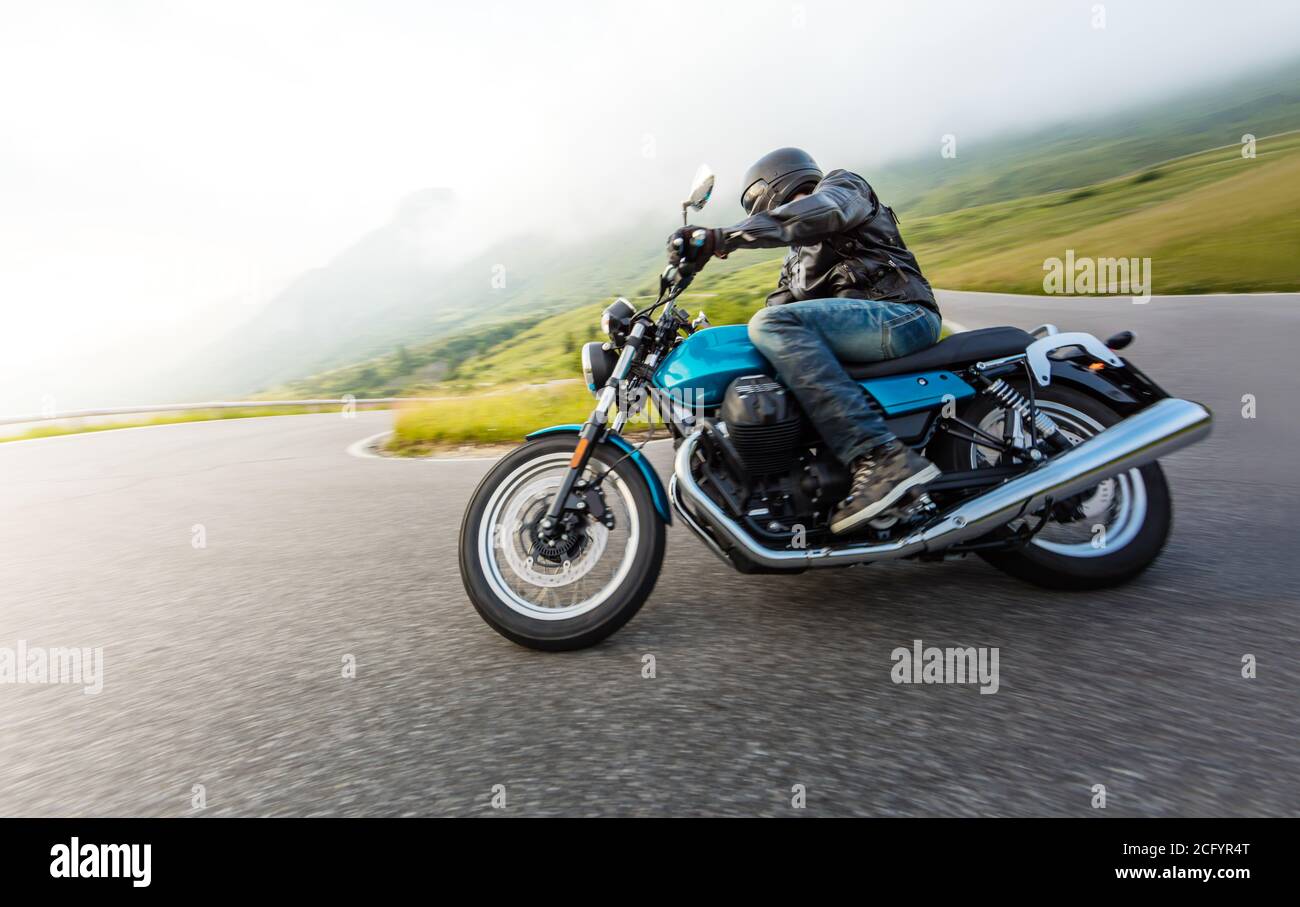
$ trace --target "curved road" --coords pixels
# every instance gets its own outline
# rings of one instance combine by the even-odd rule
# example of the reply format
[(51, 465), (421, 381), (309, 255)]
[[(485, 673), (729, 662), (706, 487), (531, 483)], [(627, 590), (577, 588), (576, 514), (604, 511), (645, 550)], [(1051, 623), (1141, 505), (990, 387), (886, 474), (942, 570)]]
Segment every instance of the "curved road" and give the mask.
[[(550, 656), (515, 647), (483, 625), (461, 591), (454, 546), (462, 507), (488, 463), (366, 460), (346, 454), (348, 445), (387, 426), (389, 414), (295, 416), (169, 426), (0, 445), (0, 646), (103, 646), (106, 677), (98, 696), (69, 685), (0, 684), (0, 813), (7, 815), (304, 815), (489, 814), (493, 785), (505, 785), (508, 814), (1090, 815), (1093, 784), (1107, 785), (1107, 815), (1300, 814), (1297, 528), (1300, 484), (1293, 469), (1300, 440), (1294, 357), (1300, 310), (1296, 296), (1051, 301), (947, 292), (944, 313), (970, 326), (1048, 321), (1101, 334), (1134, 327), (1133, 359), (1174, 393), (1210, 404), (1218, 418), (1213, 438), (1166, 462), (1177, 505), (1175, 532), (1164, 555), (1144, 577), (1116, 593), (1053, 595), (1006, 578), (976, 559), (752, 579), (728, 572), (681, 526), (672, 527), (664, 575), (640, 616), (604, 645), (584, 652)], [(970, 686), (893, 685), (890, 652), (918, 638), (927, 645), (1000, 647), (1000, 690), (992, 696)], [(806, 786), (807, 810), (790, 808), (794, 784)], [(1258, 418), (1241, 418), (1243, 394), (1256, 396)], [(1257, 658), (1258, 677), (1241, 678), (1241, 657)], [(651, 458), (667, 474), (670, 449), (658, 444)], [(656, 656), (657, 677), (642, 678), (642, 655)], [(342, 677), (345, 655), (356, 658), (356, 677)], [(193, 809), (194, 785), (202, 785), (206, 808)]]

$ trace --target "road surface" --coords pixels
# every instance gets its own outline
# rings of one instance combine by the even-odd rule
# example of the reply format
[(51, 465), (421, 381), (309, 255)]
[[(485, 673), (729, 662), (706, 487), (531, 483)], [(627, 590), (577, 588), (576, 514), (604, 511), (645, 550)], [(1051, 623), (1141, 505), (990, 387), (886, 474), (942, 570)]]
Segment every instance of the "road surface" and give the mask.
[[(1173, 393), (1208, 403), (1218, 416), (1213, 437), (1166, 462), (1178, 510), (1165, 555), (1141, 579), (1114, 593), (1055, 595), (1012, 581), (976, 559), (752, 579), (729, 572), (678, 524), (671, 529), (664, 572), (650, 601), (627, 627), (595, 650), (557, 655), (524, 651), (491, 632), (467, 603), (457, 572), (455, 542), (463, 505), (488, 463), (370, 460), (347, 454), (349, 445), (388, 426), (388, 413), (294, 416), (157, 427), (0, 445), (0, 645), (103, 647), (103, 691), (91, 696), (75, 685), (0, 684), (0, 813), (7, 815), (490, 815), (494, 785), (504, 785), (509, 815), (1092, 815), (1093, 785), (1106, 785), (1106, 815), (1300, 815), (1300, 704), (1296, 453), (1300, 446), (1294, 347), (1300, 323), (1296, 296), (1050, 301), (951, 292), (942, 296), (945, 313), (967, 325), (1055, 323), (1100, 334), (1136, 329), (1132, 358)], [(894, 685), (890, 652), (919, 638), (927, 645), (999, 647), (1001, 687)], [(671, 449), (659, 444), (651, 458), (666, 476)], [(655, 655), (657, 677), (642, 678), (643, 655)], [(806, 810), (791, 808), (794, 785), (806, 789)], [(1245, 394), (1256, 398), (1257, 418), (1241, 417)], [(1258, 663), (1254, 680), (1240, 676), (1245, 654)]]

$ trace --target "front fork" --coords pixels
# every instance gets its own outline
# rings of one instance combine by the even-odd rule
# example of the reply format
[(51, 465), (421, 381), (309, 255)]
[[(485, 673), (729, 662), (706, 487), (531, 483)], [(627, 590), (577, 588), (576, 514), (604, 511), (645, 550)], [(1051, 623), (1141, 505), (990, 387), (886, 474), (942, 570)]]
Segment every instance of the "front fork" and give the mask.
[(596, 407), (583, 425), (568, 469), (562, 478), (556, 494), (540, 524), (540, 533), (550, 540), (563, 532), (562, 516), (568, 507), (569, 498), (585, 470), (595, 448), (604, 438), (608, 428), (608, 411), (617, 401), (619, 388), (628, 376), (646, 332), (646, 323), (638, 321), (632, 328), (613, 372), (600, 393)]

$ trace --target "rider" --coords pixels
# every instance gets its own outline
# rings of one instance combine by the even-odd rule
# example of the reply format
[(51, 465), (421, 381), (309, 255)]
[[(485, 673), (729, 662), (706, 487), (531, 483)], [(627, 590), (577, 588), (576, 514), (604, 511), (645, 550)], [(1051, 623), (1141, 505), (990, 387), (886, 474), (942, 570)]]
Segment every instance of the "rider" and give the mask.
[(852, 470), (851, 493), (831, 512), (831, 531), (842, 534), (873, 518), (891, 516), (906, 506), (905, 494), (937, 478), (940, 469), (896, 439), (873, 400), (839, 362), (870, 362), (910, 355), (934, 344), (939, 339), (941, 319), (932, 289), (900, 235), (897, 218), (862, 177), (842, 169), (824, 175), (808, 152), (784, 147), (761, 157), (746, 173), (741, 202), (749, 217), (728, 228), (683, 227), (668, 238), (671, 263), (698, 270), (713, 256), (724, 258), (734, 249), (790, 246), (776, 290), (749, 323), (749, 336), (794, 394), (835, 455)]

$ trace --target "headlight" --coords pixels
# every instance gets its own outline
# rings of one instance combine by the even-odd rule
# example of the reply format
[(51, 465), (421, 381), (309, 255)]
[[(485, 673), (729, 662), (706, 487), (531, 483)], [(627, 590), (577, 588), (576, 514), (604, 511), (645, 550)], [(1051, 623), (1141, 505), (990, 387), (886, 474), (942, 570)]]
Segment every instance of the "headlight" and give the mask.
[(599, 342), (589, 342), (582, 347), (581, 356), (583, 374), (588, 388), (594, 395), (598, 395), (611, 376), (617, 363), (618, 357), (612, 350), (605, 349), (605, 345)]
[(620, 297), (603, 311), (601, 319), (601, 327), (616, 347), (621, 347), (625, 342), (631, 327), (632, 319), (635, 314), (635, 309), (627, 299)]

